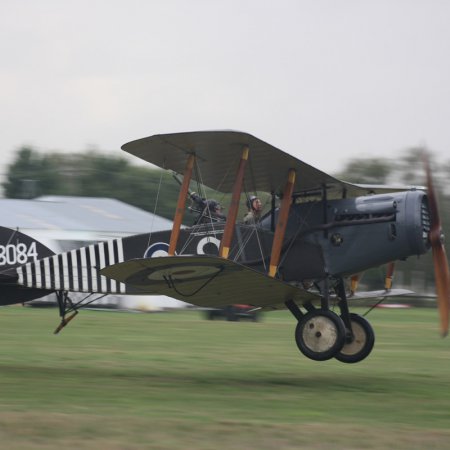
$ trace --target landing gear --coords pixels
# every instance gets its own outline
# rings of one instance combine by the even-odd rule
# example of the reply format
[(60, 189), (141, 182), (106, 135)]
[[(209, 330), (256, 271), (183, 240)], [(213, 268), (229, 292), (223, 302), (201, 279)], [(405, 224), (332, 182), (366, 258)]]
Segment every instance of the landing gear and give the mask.
[(369, 322), (363, 317), (357, 314), (350, 313), (351, 332), (348, 336), (344, 345), (341, 350), (336, 353), (335, 358), (340, 361), (346, 363), (355, 363), (363, 360), (370, 354), (373, 348), (375, 340), (374, 332)]
[(304, 355), (311, 359), (318, 361), (323, 361), (333, 358), (343, 347), (345, 343), (345, 327), (340, 317), (332, 311), (320, 309), (310, 311), (300, 319), (297, 325), (295, 333), (295, 337), (298, 348)]
[(328, 280), (324, 280), (323, 286), (320, 290), (322, 294), (320, 308), (316, 308), (312, 303), (306, 303), (301, 306), (307, 310), (305, 314), (293, 300), (286, 301), (285, 305), (292, 313), (298, 322), (295, 332), (295, 340), (300, 351), (307, 357), (313, 360), (320, 361), (328, 360), (334, 357), (338, 360), (345, 363), (355, 363), (363, 360), (369, 355), (373, 348), (375, 339), (373, 329), (367, 320), (362, 316), (349, 312), (343, 279), (339, 279), (334, 287), (339, 300), (338, 304), (341, 314), (340, 316), (329, 310), (329, 297)]

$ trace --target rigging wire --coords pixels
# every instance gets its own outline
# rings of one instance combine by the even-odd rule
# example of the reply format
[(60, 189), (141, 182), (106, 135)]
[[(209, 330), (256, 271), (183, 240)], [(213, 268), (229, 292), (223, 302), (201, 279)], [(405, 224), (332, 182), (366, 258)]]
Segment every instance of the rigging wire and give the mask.
[(175, 282), (170, 274), (168, 277), (164, 276), (163, 277), (166, 282), (169, 289), (171, 288), (175, 290), (175, 292), (181, 296), (186, 297), (191, 297), (197, 294), (219, 275), (224, 271), (224, 267), (222, 266), (219, 271), (218, 271), (209, 278), (208, 277), (207, 281), (203, 284), (197, 289), (191, 293), (189, 294), (183, 293), (175, 286)]
[(160, 178), (158, 186), (157, 194), (156, 196), (154, 209), (152, 218), (151, 222), (150, 231), (148, 239), (147, 248), (150, 246), (152, 234), (153, 233), (154, 223), (155, 220), (157, 207), (162, 183), (162, 179), (163, 175), (165, 168), (165, 160), (164, 158), (163, 164), (163, 168), (164, 170), (161, 170)]
[[(209, 206), (209, 203), (202, 177), (199, 165), (196, 159), (194, 168), (196, 176), (197, 186), (200, 197), (204, 198), (206, 203), (205, 208), (201, 211), (199, 219), (204, 215), (209, 218), (212, 228), (212, 232), (206, 234), (207, 238), (210, 233), (215, 237), (218, 233), (215, 228), (213, 223), (212, 216)], [(204, 223), (200, 223), (200, 219), (191, 229), (189, 234), (179, 254), (183, 253), (191, 242), (196, 234), (196, 231), (201, 228)]]
[[(210, 220), (210, 223), (214, 234), (216, 234), (215, 231), (213, 222), (210, 209), (209, 202), (206, 195), (206, 190), (204, 189), (205, 196), (206, 206), (207, 213)], [(198, 169), (197, 172), (199, 176), (199, 180), (202, 186), (204, 186), (203, 180), (200, 168), (198, 164), (196, 164)]]

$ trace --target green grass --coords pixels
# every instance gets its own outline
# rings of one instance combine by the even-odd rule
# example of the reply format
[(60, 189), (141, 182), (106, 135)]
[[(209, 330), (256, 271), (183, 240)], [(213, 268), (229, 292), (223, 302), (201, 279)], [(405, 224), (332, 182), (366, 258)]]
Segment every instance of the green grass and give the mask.
[(56, 337), (51, 333), (58, 323), (57, 310), (8, 307), (0, 310), (0, 448), (11, 449), (103, 448), (108, 449), (149, 449), (304, 448), (320, 449), (339, 448), (369, 449), (388, 448), (450, 448), (450, 341), (438, 338), (437, 311), (425, 309), (397, 310), (375, 310), (368, 316), (376, 332), (375, 349), (367, 360), (355, 365), (347, 365), (334, 360), (320, 363), (305, 359), (298, 351), (293, 338), (295, 322), (288, 312), (266, 314), (262, 323), (207, 321), (196, 311), (155, 314), (136, 314), (84, 311)]

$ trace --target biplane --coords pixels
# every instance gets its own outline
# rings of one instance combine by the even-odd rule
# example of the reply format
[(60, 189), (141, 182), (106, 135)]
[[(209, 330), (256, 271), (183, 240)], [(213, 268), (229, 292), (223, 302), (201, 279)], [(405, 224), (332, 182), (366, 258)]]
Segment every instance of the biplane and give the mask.
[[(161, 168), (179, 174), (180, 190), (171, 230), (147, 233), (99, 243), (58, 254), (17, 230), (0, 229), (0, 284), (2, 305), (29, 301), (54, 292), (57, 298), (61, 320), (56, 333), (69, 322), (84, 304), (74, 303), (69, 296), (73, 292), (102, 295), (111, 294), (165, 295), (202, 307), (221, 307), (235, 303), (247, 304), (264, 311), (288, 309), (296, 319), (295, 340), (300, 351), (308, 358), (320, 361), (334, 358), (346, 363), (358, 362), (369, 356), (374, 344), (374, 332), (366, 317), (350, 312), (349, 304), (359, 298), (384, 297), (410, 292), (391, 287), (395, 261), (433, 251), (441, 331), (444, 336), (448, 331), (450, 280), (439, 215), (429, 167), (426, 161), (427, 188), (403, 188), (351, 184), (337, 179), (247, 133), (234, 131), (206, 131), (156, 135), (130, 142), (122, 146), (123, 150)], [(250, 195), (267, 194), (267, 210), (257, 222), (249, 224), (239, 221), (239, 204)], [(357, 274), (381, 264), (388, 267), (384, 289), (373, 292), (357, 292)], [(191, 182), (232, 196), (227, 211), (219, 218), (210, 213), (210, 198), (190, 191)], [(191, 226), (182, 226), (189, 196), (194, 199), (200, 215)]]

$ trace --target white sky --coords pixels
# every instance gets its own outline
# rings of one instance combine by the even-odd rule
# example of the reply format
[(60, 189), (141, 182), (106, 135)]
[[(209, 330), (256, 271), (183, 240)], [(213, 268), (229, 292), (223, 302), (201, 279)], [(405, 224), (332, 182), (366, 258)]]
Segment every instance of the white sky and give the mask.
[(404, 149), (424, 142), (443, 159), (450, 159), (450, 2), (445, 0), (292, 0), (160, 0), (53, 0), (0, 0), (0, 146), (1, 152), (0, 175), (16, 149), (25, 144), (44, 151), (82, 151), (94, 146), (115, 155), (122, 155), (120, 145), (131, 140), (158, 133), (216, 129), (235, 129), (248, 132), (328, 172), (338, 171), (349, 158), (359, 156), (392, 156)]

